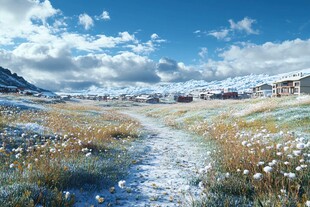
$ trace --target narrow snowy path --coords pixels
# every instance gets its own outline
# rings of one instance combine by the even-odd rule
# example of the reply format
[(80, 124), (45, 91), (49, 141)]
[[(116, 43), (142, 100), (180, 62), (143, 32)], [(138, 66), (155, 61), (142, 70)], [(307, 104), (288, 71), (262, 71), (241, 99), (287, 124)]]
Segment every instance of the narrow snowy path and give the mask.
[[(72, 192), (76, 195), (77, 201), (74, 207), (84, 207), (92, 206), (96, 207), (105, 206), (142, 207), (154, 206), (159, 207), (186, 206), (191, 206), (189, 201), (200, 196), (201, 191), (198, 186), (197, 180), (199, 170), (210, 164), (210, 159), (207, 154), (208, 150), (208, 146), (201, 137), (196, 137), (195, 135), (171, 128), (166, 126), (159, 120), (142, 115), (133, 110), (121, 112), (137, 120), (141, 123), (144, 137), (133, 142), (129, 150), (133, 157), (131, 158), (135, 163), (128, 170), (128, 176), (123, 178), (126, 182), (126, 186), (122, 189), (115, 185), (115, 193), (110, 193), (106, 188), (95, 192), (75, 190)], [(104, 202), (100, 205), (95, 199), (96, 195), (100, 195), (104, 198)]]
[(126, 185), (130, 190), (124, 190), (118, 197), (118, 202), (117, 206), (187, 206), (184, 202), (189, 200), (194, 197), (199, 196), (200, 190), (195, 179), (198, 175), (199, 169), (205, 167), (210, 161), (207, 155), (207, 149), (201, 139), (190, 134), (180, 130), (176, 130), (166, 126), (155, 119), (144, 116), (131, 111), (122, 112), (139, 121), (147, 134), (146, 138), (137, 143), (135, 147), (142, 147), (146, 148), (146, 152), (136, 158), (139, 162), (130, 169), (129, 175), (126, 179)]

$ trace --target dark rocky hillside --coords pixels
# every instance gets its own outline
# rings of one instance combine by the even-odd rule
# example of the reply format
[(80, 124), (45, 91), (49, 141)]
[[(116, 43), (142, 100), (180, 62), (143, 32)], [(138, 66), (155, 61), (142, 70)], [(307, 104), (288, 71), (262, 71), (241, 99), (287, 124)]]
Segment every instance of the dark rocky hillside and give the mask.
[(19, 88), (22, 88), (26, 90), (31, 90), (41, 92), (48, 91), (43, 89), (42, 89), (35, 86), (36, 85), (31, 84), (23, 78), (24, 77), (19, 76), (15, 73), (12, 74), (10, 70), (0, 67), (0, 85), (7, 86), (15, 86)]

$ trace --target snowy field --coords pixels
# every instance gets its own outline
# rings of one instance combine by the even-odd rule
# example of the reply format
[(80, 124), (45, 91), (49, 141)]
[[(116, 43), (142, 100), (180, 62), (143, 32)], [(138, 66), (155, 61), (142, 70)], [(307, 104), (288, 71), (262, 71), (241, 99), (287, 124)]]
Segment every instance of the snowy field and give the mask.
[(230, 100), (202, 101), (185, 104), (153, 105), (135, 105), (115, 103), (104, 104), (92, 101), (79, 101), (60, 103), (48, 100), (2, 95), (0, 99), (1, 116), (0, 137), (0, 206), (188, 206), (305, 206), (310, 199), (309, 189), (310, 135), (310, 96), (276, 98), (245, 100)]

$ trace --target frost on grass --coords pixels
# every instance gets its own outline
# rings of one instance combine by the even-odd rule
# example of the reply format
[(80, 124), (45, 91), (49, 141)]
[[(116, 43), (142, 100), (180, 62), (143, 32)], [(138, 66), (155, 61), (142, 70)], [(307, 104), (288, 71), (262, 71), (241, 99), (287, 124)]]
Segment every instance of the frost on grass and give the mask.
[[(244, 200), (248, 205), (261, 206), (279, 205), (284, 206), (303, 206), (310, 197), (309, 175), (310, 171), (309, 165), (310, 159), (310, 132), (309, 127), (310, 99), (309, 95), (301, 97), (291, 97), (237, 101), (210, 101), (180, 105), (144, 109), (144, 113), (161, 118), (169, 125), (196, 133), (215, 143), (219, 147), (211, 155), (215, 162), (214, 167), (202, 176), (199, 186), (204, 188), (205, 197), (200, 202), (206, 204), (202, 206), (229, 204), (233, 205), (234, 201)], [(207, 172), (202, 169), (200, 172)], [(221, 200), (222, 196), (226, 198)]]
[[(130, 163), (127, 148), (128, 143), (138, 136), (138, 124), (134, 121), (113, 111), (105, 111), (101, 108), (92, 106), (71, 104), (51, 105), (48, 110), (21, 109), (13, 106), (0, 106), (2, 126), (0, 130), (0, 206), (22, 206), (26, 205), (61, 206), (72, 206), (75, 202), (75, 195), (66, 190), (75, 188), (84, 189), (108, 188), (116, 184), (120, 178), (125, 176)], [(100, 197), (99, 202), (104, 202)]]

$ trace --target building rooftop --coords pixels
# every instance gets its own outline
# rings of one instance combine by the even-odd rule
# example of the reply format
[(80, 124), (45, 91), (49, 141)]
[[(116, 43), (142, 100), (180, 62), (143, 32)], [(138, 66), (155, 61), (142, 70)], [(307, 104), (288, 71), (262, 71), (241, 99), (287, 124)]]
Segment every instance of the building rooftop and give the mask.
[(298, 74), (294, 74), (289, 76), (285, 76), (278, 80), (273, 83), (277, 83), (287, 81), (298, 81), (305, 78), (310, 77), (310, 74), (296, 73)]

